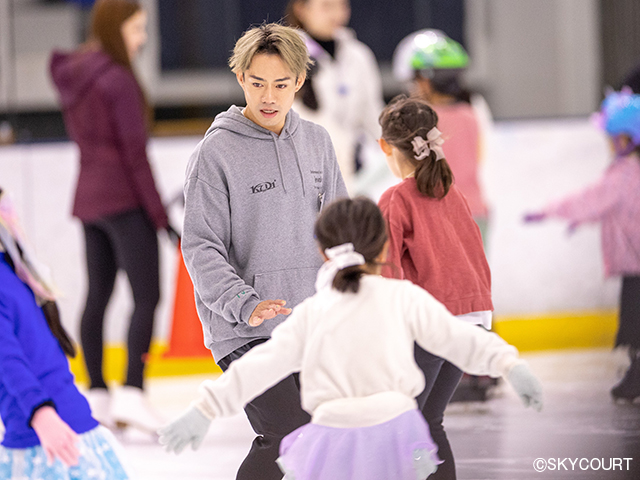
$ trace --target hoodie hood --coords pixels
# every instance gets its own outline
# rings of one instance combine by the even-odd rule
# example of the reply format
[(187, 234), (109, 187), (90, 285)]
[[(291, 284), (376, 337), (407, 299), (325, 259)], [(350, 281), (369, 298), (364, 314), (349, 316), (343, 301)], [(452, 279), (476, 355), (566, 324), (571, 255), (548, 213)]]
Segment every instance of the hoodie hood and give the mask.
[(299, 125), (300, 121), (299, 115), (293, 110), (289, 110), (286, 117), (284, 126), (280, 136), (265, 128), (246, 118), (242, 112), (242, 108), (232, 105), (228, 110), (217, 115), (209, 129), (207, 131), (205, 137), (217, 129), (228, 130), (248, 137), (262, 139), (270, 140), (274, 138), (290, 136), (295, 134)]
[(99, 50), (87, 50), (73, 53), (53, 52), (50, 63), (50, 69), (53, 81), (59, 92), (61, 104), (64, 109), (68, 109), (72, 107), (82, 98), (104, 71), (116, 64), (108, 54)]
[(298, 171), (302, 184), (303, 194), (306, 195), (307, 186), (300, 162), (300, 158), (294, 137), (300, 124), (300, 117), (296, 112), (290, 109), (286, 116), (284, 127), (279, 135), (257, 124), (244, 116), (240, 107), (232, 105), (228, 110), (217, 115), (212, 124), (205, 134), (205, 138), (216, 130), (227, 130), (250, 138), (269, 141), (273, 143), (276, 155), (280, 177), (285, 193), (287, 190), (287, 186), (283, 169), (280, 151), (280, 146), (281, 142), (289, 140), (292, 146)]

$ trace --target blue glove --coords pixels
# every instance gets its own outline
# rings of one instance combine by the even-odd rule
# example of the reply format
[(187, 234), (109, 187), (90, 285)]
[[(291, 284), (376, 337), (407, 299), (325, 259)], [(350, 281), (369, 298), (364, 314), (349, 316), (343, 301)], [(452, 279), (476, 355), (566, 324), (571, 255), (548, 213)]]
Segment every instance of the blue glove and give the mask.
[(164, 446), (167, 452), (174, 452), (178, 455), (190, 442), (193, 450), (197, 450), (200, 446), (209, 428), (211, 422), (197, 407), (193, 406), (187, 410), (178, 418), (170, 424), (158, 430), (159, 439), (159, 443)]
[(536, 410), (541, 411), (543, 406), (542, 397), (542, 387), (538, 379), (535, 377), (526, 364), (516, 364), (509, 372), (507, 376), (507, 380), (520, 397), (526, 407), (530, 406)]

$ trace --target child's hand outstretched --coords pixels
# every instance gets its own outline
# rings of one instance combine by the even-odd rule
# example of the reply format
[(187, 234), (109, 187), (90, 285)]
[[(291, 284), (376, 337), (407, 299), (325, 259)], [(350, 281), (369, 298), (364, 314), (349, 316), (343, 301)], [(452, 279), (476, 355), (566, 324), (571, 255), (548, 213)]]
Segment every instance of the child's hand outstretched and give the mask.
[(542, 395), (542, 387), (539, 381), (531, 371), (527, 365), (523, 363), (518, 363), (509, 372), (506, 378), (517, 393), (526, 407), (530, 406), (537, 411), (541, 411), (543, 406)]
[(193, 406), (187, 410), (177, 419), (170, 424), (158, 430), (159, 442), (169, 453), (173, 451), (178, 455), (190, 443), (193, 450), (197, 450), (200, 446), (207, 432), (211, 422), (197, 407)]
[(62, 463), (69, 467), (77, 465), (80, 455), (77, 445), (79, 438), (77, 434), (61, 419), (54, 408), (50, 406), (45, 406), (38, 409), (34, 415), (31, 424), (39, 439), (42, 447), (46, 455), (48, 465), (52, 465), (56, 458), (60, 459)]
[(541, 222), (542, 221), (546, 219), (547, 215), (544, 213), (535, 212), (537, 213), (529, 213), (524, 215), (523, 219), (525, 223)]

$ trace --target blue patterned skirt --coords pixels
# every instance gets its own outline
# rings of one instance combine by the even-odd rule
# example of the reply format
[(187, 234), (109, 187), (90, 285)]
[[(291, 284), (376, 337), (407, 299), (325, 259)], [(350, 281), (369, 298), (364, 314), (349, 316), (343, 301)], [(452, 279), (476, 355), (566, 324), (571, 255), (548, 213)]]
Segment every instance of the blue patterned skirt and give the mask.
[(11, 449), (0, 446), (0, 480), (124, 480), (133, 478), (130, 471), (126, 469), (122, 458), (121, 447), (110, 431), (104, 427), (99, 426), (81, 435), (79, 444), (80, 456), (78, 465), (71, 467), (66, 467), (58, 458), (51, 466), (47, 465), (46, 454), (40, 445), (34, 447), (22, 449)]

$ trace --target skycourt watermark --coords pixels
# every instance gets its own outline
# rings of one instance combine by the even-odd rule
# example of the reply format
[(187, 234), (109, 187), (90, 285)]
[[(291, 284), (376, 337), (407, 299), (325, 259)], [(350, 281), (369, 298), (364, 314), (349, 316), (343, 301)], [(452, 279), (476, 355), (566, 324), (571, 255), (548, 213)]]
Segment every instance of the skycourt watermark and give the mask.
[(533, 466), (536, 472), (555, 471), (629, 471), (633, 458), (538, 458), (533, 461)]

